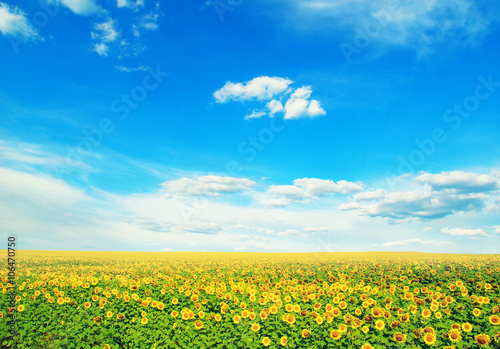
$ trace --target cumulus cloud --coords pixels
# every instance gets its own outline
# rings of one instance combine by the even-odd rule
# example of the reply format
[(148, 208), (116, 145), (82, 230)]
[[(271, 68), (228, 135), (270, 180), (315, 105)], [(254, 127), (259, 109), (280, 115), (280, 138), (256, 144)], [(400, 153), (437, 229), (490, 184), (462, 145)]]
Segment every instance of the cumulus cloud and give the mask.
[(388, 193), (378, 199), (368, 202), (361, 202), (353, 201), (340, 205), (340, 210), (358, 210), (360, 214), (375, 217), (382, 217), (390, 219), (396, 222), (408, 219), (415, 219), (424, 220), (441, 218), (459, 212), (464, 212), (480, 210), (485, 206), (484, 202), (486, 198), (480, 194), (449, 194), (437, 192), (423, 191), (411, 191), (407, 192), (398, 192)]
[(434, 240), (426, 241), (419, 239), (406, 239), (408, 240), (394, 241), (386, 242), (382, 244), (385, 247), (406, 246), (415, 244), (430, 245), (438, 246), (447, 245), (452, 245), (453, 243), (451, 242)]
[(281, 102), (277, 100), (274, 99), (272, 100), (266, 104), (266, 107), (269, 111), (270, 116), (274, 116), (275, 113), (281, 112), (285, 109), (284, 108)]
[(91, 39), (95, 42), (94, 49), (99, 55), (104, 56), (108, 56), (109, 44), (116, 41), (120, 37), (120, 33), (117, 28), (118, 26), (117, 21), (109, 17), (107, 17), (105, 21), (95, 24), (91, 33)]
[(214, 96), (217, 102), (224, 103), (232, 100), (241, 101), (256, 99), (259, 100), (268, 100), (284, 92), (292, 82), (291, 80), (284, 78), (278, 77), (260, 76), (262, 77), (257, 77), (245, 83), (233, 83), (229, 81), (220, 89), (215, 92)]
[[(266, 112), (270, 117), (274, 117), (278, 113), (282, 113), (285, 119), (296, 119), (306, 117), (312, 118), (326, 113), (317, 100), (309, 100), (313, 89), (309, 86), (303, 86), (299, 88), (293, 88), (289, 86), (294, 82), (286, 78), (278, 77), (260, 76), (244, 83), (233, 83), (229, 81), (220, 89), (214, 93), (214, 97), (217, 102), (222, 103), (233, 101), (241, 101), (257, 100), (259, 101), (270, 100), (266, 105), (267, 112), (262, 111), (255, 111), (251, 114), (244, 117), (248, 119), (265, 116)], [(283, 104), (283, 100), (287, 101)]]
[(443, 234), (455, 236), (470, 237), (486, 237), (488, 236), (483, 229), (476, 229), (454, 228), (445, 228), (447, 227), (440, 229)]
[(367, 201), (381, 198), (382, 197), (386, 194), (385, 190), (381, 189), (377, 189), (377, 190), (367, 192), (357, 193), (352, 198), (356, 201)]
[(361, 183), (350, 182), (343, 180), (336, 182), (331, 181), (333, 180), (326, 180), (314, 178), (303, 178), (294, 180), (294, 186), (298, 186), (312, 196), (321, 196), (329, 194), (337, 193), (342, 194), (350, 194), (359, 192), (364, 190)]
[(199, 195), (212, 196), (217, 196), (223, 194), (230, 194), (250, 190), (255, 187), (256, 183), (248, 179), (222, 176), (208, 175), (195, 178), (188, 178), (184, 177), (177, 180), (168, 181), (161, 184), (167, 193), (182, 196), (195, 196)]
[(295, 90), (285, 104), (284, 108), (285, 114), (284, 119), (294, 119), (306, 116), (309, 117), (313, 117), (326, 114), (326, 113), (317, 100), (309, 100), (312, 90), (310, 86), (304, 86)]
[(267, 193), (278, 196), (284, 199), (289, 200), (300, 200), (305, 199), (309, 197), (309, 195), (304, 189), (294, 185), (273, 185), (268, 188)]
[(273, 185), (269, 187), (266, 193), (267, 195), (272, 197), (261, 202), (267, 206), (283, 207), (293, 202), (306, 202), (311, 199), (316, 199), (323, 196), (333, 194), (349, 194), (358, 192), (363, 190), (362, 184), (358, 183), (350, 182), (343, 180), (336, 182), (330, 180), (326, 180), (314, 178), (304, 178), (294, 180), (293, 185)]
[(472, 193), (487, 192), (497, 190), (500, 188), (498, 179), (490, 175), (467, 172), (455, 171), (450, 172), (442, 172), (438, 174), (425, 173), (420, 175), (416, 178), (417, 182), (429, 184), (433, 190), (452, 190), (459, 193)]
[(24, 40), (31, 40), (39, 38), (37, 31), (31, 24), (26, 15), (19, 7), (0, 2), (0, 34), (5, 35)]

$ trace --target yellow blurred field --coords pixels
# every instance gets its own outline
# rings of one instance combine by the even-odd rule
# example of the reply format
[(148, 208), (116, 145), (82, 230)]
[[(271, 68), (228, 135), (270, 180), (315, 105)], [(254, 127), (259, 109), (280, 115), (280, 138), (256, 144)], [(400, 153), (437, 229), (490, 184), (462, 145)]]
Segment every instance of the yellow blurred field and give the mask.
[(11, 291), (6, 269), (1, 274), (1, 317), (7, 320), (14, 310), (17, 320), (17, 334), (13, 341), (8, 336), (7, 321), (3, 321), (0, 330), (2, 347), (12, 346), (15, 340), (18, 348), (330, 348), (383, 348), (390, 347), (413, 348), (498, 348), (500, 332), (499, 303), (500, 255), (460, 255), (413, 253), (176, 253), (29, 251), (17, 251), (16, 308), (8, 310)]

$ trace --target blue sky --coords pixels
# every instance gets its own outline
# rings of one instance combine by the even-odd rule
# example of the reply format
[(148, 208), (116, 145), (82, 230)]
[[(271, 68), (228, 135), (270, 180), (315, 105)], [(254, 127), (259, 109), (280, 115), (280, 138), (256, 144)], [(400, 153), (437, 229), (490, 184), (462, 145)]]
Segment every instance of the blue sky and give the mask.
[(39, 2), (0, 0), (0, 231), (17, 235), (23, 249), (166, 251), (400, 251), (500, 253), (500, 128), (499, 5), (488, 1), (303, 1), (217, 0), (213, 1), (91, 0), (43, 0)]

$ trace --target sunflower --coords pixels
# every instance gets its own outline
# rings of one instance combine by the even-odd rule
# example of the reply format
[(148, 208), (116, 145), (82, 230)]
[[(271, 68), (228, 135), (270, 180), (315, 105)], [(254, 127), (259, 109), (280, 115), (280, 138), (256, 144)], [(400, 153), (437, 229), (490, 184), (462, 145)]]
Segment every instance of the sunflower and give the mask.
[(260, 329), (260, 325), (256, 323), (253, 323), (251, 326), (251, 330), (255, 332), (258, 332)]
[(271, 341), (269, 337), (264, 337), (262, 340), (262, 344), (266, 347), (268, 347), (270, 345)]
[(475, 317), (479, 317), (481, 313), (481, 310), (477, 308), (473, 309), (473, 314)]
[(330, 333), (330, 337), (335, 340), (340, 340), (341, 336), (342, 338), (342, 333), (338, 330), (332, 330)]
[(145, 317), (144, 316), (141, 320), (141, 324), (143, 324), (143, 325), (147, 323), (148, 321), (149, 320)]
[(282, 346), (286, 346), (288, 341), (287, 336), (283, 336), (280, 340), (280, 345)]
[(111, 318), (113, 314), (111, 311), (109, 311), (106, 313), (106, 317), (108, 318)]
[(19, 305), (17, 309), (18, 312), (20, 312), (24, 311), (25, 308), (24, 305)]
[(489, 321), (492, 325), (496, 326), (500, 325), (500, 317), (496, 315), (493, 315), (489, 317)]
[(366, 343), (362, 345), (361, 349), (374, 349), (374, 348), (371, 344), (367, 343)]
[(170, 313), (173, 318), (176, 318), (177, 317), (179, 313), (178, 312), (174, 310), (175, 311), (173, 311)]
[(480, 334), (475, 337), (475, 341), (478, 345), (483, 346), (484, 346), (488, 345), (491, 341), (490, 336), (485, 334)]
[(194, 325), (195, 329), (201, 329), (203, 326), (203, 322), (199, 320), (198, 320), (194, 322)]
[(381, 320), (377, 320), (375, 323), (375, 327), (376, 329), (381, 331), (382, 330), (385, 328), (385, 322)]
[(460, 341), (461, 337), (461, 334), (459, 330), (451, 330), (449, 334), (448, 333), (448, 337), (452, 342), (456, 342)]
[(422, 317), (425, 318), (429, 318), (431, 316), (432, 312), (428, 309), (424, 309), (423, 311), (422, 309)]
[(91, 304), (90, 302), (85, 302), (84, 305), (85, 308), (90, 308)]
[(430, 333), (426, 333), (423, 338), (425, 343), (428, 345), (432, 345), (435, 344), (436, 340), (436, 336), (434, 334)]
[(408, 337), (404, 334), (399, 332), (400, 333), (395, 333), (393, 336), (394, 341), (398, 342), (399, 343), (405, 343), (407, 338)]
[(102, 321), (102, 317), (98, 316), (99, 317), (94, 317), (93, 320), (94, 323), (97, 324), (98, 324)]
[(302, 337), (302, 338), (306, 338), (310, 336), (311, 332), (309, 330), (305, 329), (303, 329), (301, 333)]
[(472, 330), (472, 325), (469, 323), (466, 323), (462, 324), (462, 330), (465, 332), (471, 332)]

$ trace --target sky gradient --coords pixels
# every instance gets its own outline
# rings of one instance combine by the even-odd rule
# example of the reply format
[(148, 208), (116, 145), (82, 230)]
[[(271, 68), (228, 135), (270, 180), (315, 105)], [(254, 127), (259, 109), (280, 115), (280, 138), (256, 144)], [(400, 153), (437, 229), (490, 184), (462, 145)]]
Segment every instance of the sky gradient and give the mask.
[(500, 5), (490, 1), (391, 1), (217, 0), (213, 1), (81, 0), (0, 1), (0, 230), (3, 235), (16, 234), (21, 249), (150, 251), (258, 251), (262, 252), (405, 251), (474, 253), (500, 253), (500, 30)]

